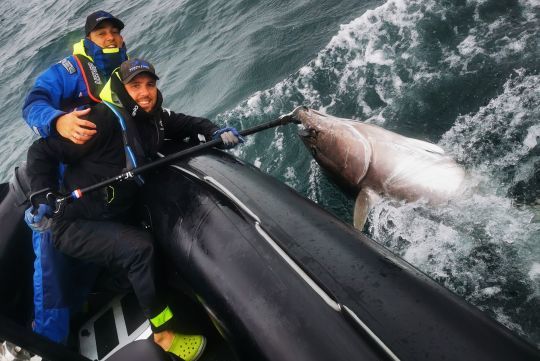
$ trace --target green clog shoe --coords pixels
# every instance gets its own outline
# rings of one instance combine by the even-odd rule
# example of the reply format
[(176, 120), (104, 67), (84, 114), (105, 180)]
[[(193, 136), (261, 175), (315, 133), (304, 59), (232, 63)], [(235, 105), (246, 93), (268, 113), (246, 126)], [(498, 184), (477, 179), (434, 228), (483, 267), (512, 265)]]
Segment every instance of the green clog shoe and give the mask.
[(195, 361), (199, 359), (203, 352), (205, 348), (206, 344), (206, 338), (201, 335), (186, 335), (175, 333), (171, 346), (168, 351), (178, 356), (186, 361)]

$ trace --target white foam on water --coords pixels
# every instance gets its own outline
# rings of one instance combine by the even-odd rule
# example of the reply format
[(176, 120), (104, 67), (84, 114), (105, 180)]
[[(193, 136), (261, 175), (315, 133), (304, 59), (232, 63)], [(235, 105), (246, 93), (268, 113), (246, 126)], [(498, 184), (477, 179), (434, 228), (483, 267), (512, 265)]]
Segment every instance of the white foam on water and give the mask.
[(540, 282), (540, 263), (533, 263), (529, 272), (528, 275), (531, 280), (536, 282)]
[[(437, 209), (433, 209), (422, 204), (397, 204), (389, 200), (375, 206), (370, 215), (370, 232), (374, 238), (455, 292), (481, 308), (495, 312), (497, 319), (508, 327), (519, 333), (527, 335), (522, 326), (524, 312), (519, 312), (519, 308), (528, 308), (540, 295), (540, 246), (537, 242), (540, 236), (540, 223), (530, 222), (534, 215), (528, 207), (515, 208), (509, 198), (489, 193), (493, 190), (489, 188), (470, 190), (463, 198), (452, 202), (447, 206)], [(513, 289), (517, 285), (522, 288), (518, 292), (527, 293), (529, 297), (512, 299)], [(497, 311), (493, 310), (493, 305), (497, 306)], [(488, 193), (480, 194), (483, 190)]]
[(283, 151), (284, 147), (283, 145), (284, 141), (283, 133), (278, 131), (276, 131), (273, 143), (272, 144), (276, 147), (279, 152)]
[[(434, 211), (419, 203), (407, 204), (385, 201), (376, 206), (370, 214), (370, 233), (372, 237), (456, 292), (482, 308), (487, 299), (497, 306), (484, 306), (496, 314), (497, 319), (518, 332), (524, 332), (515, 312), (516, 305), (501, 305), (513, 276), (530, 274), (535, 255), (539, 254), (540, 223), (533, 223), (534, 211), (528, 206), (516, 207), (506, 194), (513, 181), (530, 179), (534, 171), (534, 158), (523, 161), (538, 143), (540, 111), (540, 77), (517, 68), (497, 96), (481, 108), (458, 117), (452, 127), (438, 144), (469, 169), (468, 189), (464, 197)], [(358, 110), (354, 118), (383, 126), (397, 114), (391, 107), (399, 106), (403, 96), (421, 86), (437, 90), (438, 80), (455, 79), (478, 70), (479, 64), (491, 63), (505, 65), (527, 50), (537, 35), (538, 0), (520, 0), (522, 18), (516, 23), (510, 16), (485, 17), (480, 10), (488, 1), (467, 0), (466, 4), (456, 5), (430, 0), (389, 0), (382, 5), (343, 25), (316, 57), (293, 74), (269, 89), (258, 92), (227, 114), (224, 118), (253, 117), (288, 112), (297, 105), (305, 105), (330, 113), (347, 99)], [(475, 23), (464, 32), (455, 26), (450, 29), (456, 41), (446, 43), (433, 40), (419, 24), (431, 21), (445, 23), (459, 6), (473, 7)], [(298, 182), (307, 182), (306, 196), (315, 201), (320, 201), (323, 174), (317, 163), (308, 156), (309, 168), (306, 174), (300, 174), (291, 168), (283, 167), (287, 184), (301, 188)], [(273, 150), (287, 151), (289, 138), (277, 136), (265, 155), (275, 158)], [(501, 170), (516, 167), (514, 179), (502, 179)], [(441, 58), (425, 56), (433, 48), (441, 53)], [(540, 291), (536, 290), (530, 297), (537, 297)], [(319, 83), (321, 78), (331, 83)]]
[[(500, 17), (491, 22), (482, 20), (479, 11), (483, 1), (468, 1), (466, 6), (475, 8), (477, 23), (458, 44), (433, 44), (431, 39), (428, 40), (418, 25), (428, 15), (443, 22), (458, 6), (443, 6), (435, 0), (391, 0), (374, 9), (369, 10), (349, 23), (341, 25), (339, 30), (313, 60), (273, 87), (255, 94), (230, 113), (250, 116), (286, 112), (295, 106), (306, 104), (329, 112), (345, 98), (354, 97), (362, 112), (356, 115), (362, 119), (377, 118), (379, 124), (389, 116), (379, 116), (390, 105), (399, 103), (400, 96), (404, 90), (422, 84), (438, 81), (447, 70), (464, 74), (470, 71), (470, 62), (474, 60), (476, 55), (481, 54), (498, 62), (505, 62), (507, 58), (523, 51), (534, 33), (534, 2), (522, 0), (523, 9), (522, 16), (527, 20), (516, 32), (501, 38), (501, 31), (511, 24), (512, 19)], [(440, 47), (444, 59), (435, 62), (424, 57), (426, 45)], [(368, 97), (371, 85), (383, 104), (373, 104)], [(327, 89), (327, 84), (319, 84), (319, 78), (328, 78), (337, 88)], [(456, 38), (463, 36), (454, 28)], [(301, 99), (301, 104), (293, 101), (289, 99)], [(366, 86), (366, 79), (370, 80), (370, 86)]]
[[(365, 57), (366, 63), (371, 63), (381, 65), (392, 65), (393, 61), (392, 60), (387, 58), (385, 53), (382, 49), (378, 49), (374, 50), (367, 47)], [(351, 67), (356, 67), (361, 64), (362, 64), (360, 61), (356, 60), (351, 63)]]
[(523, 142), (524, 147), (529, 148), (527, 149), (532, 149), (540, 144), (540, 125), (533, 125), (528, 129), (527, 134)]
[(522, 327), (518, 324), (513, 321), (505, 312), (502, 308), (498, 308), (494, 310), (496, 317), (497, 321), (518, 333), (523, 335), (525, 333)]
[(476, 39), (474, 35), (470, 35), (462, 41), (457, 47), (457, 49), (462, 57), (468, 57), (483, 52), (481, 48), (480, 49), (478, 45)]
[(496, 286), (492, 287), (487, 287), (481, 290), (480, 293), (487, 296), (493, 296), (501, 292), (501, 288)]
[(519, 0), (519, 3), (524, 7), (528, 9), (528, 11), (523, 14), (529, 22), (530, 21), (537, 20), (538, 14), (538, 10), (540, 10), (540, 0)]
[(307, 197), (316, 203), (318, 201), (319, 187), (318, 187), (321, 177), (321, 170), (316, 161), (313, 158), (310, 163), (308, 174), (309, 184), (307, 191)]
[(249, 98), (246, 103), (247, 105), (247, 111), (244, 115), (249, 116), (254, 115), (249, 112), (254, 112), (254, 110), (259, 109), (260, 109), (261, 105), (261, 92), (257, 92)]
[(461, 116), (457, 119), (454, 125), (442, 138), (440, 145), (446, 149), (462, 163), (473, 165), (494, 174), (499, 173), (501, 168), (517, 164), (521, 158), (527, 155), (538, 143), (540, 132), (538, 121), (540, 114), (540, 75), (526, 75), (523, 70), (517, 70), (514, 77), (508, 80), (503, 87), (503, 92), (475, 113)]
[(286, 181), (289, 182), (292, 180), (296, 180), (296, 178), (297, 178), (295, 169), (292, 167), (288, 167), (286, 168), (286, 172), (284, 175)]
[[(404, 54), (404, 50), (396, 51), (397, 47), (407, 49), (418, 44), (418, 33), (414, 31), (415, 23), (423, 17), (423, 13), (420, 9), (410, 10), (420, 4), (428, 8), (434, 7), (435, 2), (422, 0), (407, 2), (394, 0), (388, 2), (373, 10), (369, 10), (349, 24), (341, 25), (339, 32), (333, 37), (325, 48), (314, 59), (288, 78), (277, 84), (273, 88), (257, 93), (229, 114), (238, 113), (253, 115), (271, 111), (287, 111), (278, 106), (277, 100), (289, 95), (300, 94), (304, 99), (303, 103), (315, 108), (329, 109), (343, 93), (351, 91), (351, 85), (357, 91), (362, 88), (365, 80), (365, 69), (368, 64), (374, 65), (380, 83), (377, 87), (377, 92), (381, 99), (392, 99), (390, 95), (400, 88), (403, 82), (395, 70), (395, 58)], [(315, 79), (322, 72), (327, 72), (338, 86), (338, 91), (334, 94), (322, 94)], [(395, 26), (398, 30), (398, 38), (391, 42), (385, 41), (389, 26)], [(363, 94), (360, 90), (359, 102)]]
[[(482, 20), (479, 11), (482, 1), (468, 1), (467, 6), (475, 8), (477, 23), (458, 44), (433, 44), (431, 39), (427, 39), (418, 24), (429, 15), (443, 22), (455, 9), (451, 6), (443, 7), (439, 2), (432, 0), (391, 0), (374, 9), (369, 10), (349, 23), (342, 26), (315, 58), (292, 75), (239, 106), (237, 110), (247, 106), (246, 115), (285, 112), (298, 105), (295, 100), (291, 103), (287, 99), (302, 99), (301, 103), (329, 112), (344, 99), (355, 98), (361, 113), (355, 115), (362, 119), (377, 118), (378, 124), (384, 124), (389, 115), (379, 116), (385, 110), (392, 114), (388, 107), (398, 103), (403, 91), (409, 88), (413, 89), (420, 84), (435, 83), (449, 71), (465, 74), (471, 71), (470, 62), (476, 60), (475, 55), (481, 54), (498, 62), (505, 62), (508, 57), (521, 53), (535, 33), (530, 30), (534, 23), (534, 8), (531, 2), (522, 1), (524, 8), (523, 15), (529, 23), (522, 24), (516, 33), (501, 38), (501, 33), (513, 21), (502, 16), (491, 22)], [(426, 41), (429, 45), (440, 47), (444, 59), (435, 62), (424, 57)], [(327, 89), (327, 84), (319, 84), (319, 78), (328, 78), (337, 88)], [(374, 103), (369, 97), (369, 89), (373, 89), (382, 102)], [(455, 26), (453, 30), (457, 39), (462, 36)]]

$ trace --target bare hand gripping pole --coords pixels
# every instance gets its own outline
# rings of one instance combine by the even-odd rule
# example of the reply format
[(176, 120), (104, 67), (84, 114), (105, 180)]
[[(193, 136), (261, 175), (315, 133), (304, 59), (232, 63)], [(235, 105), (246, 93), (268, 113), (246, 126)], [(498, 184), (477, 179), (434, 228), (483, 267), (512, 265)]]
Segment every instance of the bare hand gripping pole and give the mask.
[[(221, 137), (178, 152), (139, 167), (134, 168), (129, 171), (120, 174), (116, 176), (87, 187), (74, 190), (68, 194), (62, 194), (55, 192), (48, 188), (35, 192), (30, 195), (30, 201), (33, 207), (37, 207), (36, 201), (38, 196), (46, 195), (45, 196), (50, 206), (54, 208), (53, 217), (61, 215), (67, 203), (75, 199), (81, 198), (84, 194), (107, 186), (114, 183), (131, 179), (144, 172), (169, 163), (175, 160), (212, 147), (222, 144)], [(297, 108), (290, 113), (282, 115), (275, 120), (246, 129), (239, 132), (240, 136), (246, 136), (274, 127), (291, 123), (296, 121), (293, 116)]]

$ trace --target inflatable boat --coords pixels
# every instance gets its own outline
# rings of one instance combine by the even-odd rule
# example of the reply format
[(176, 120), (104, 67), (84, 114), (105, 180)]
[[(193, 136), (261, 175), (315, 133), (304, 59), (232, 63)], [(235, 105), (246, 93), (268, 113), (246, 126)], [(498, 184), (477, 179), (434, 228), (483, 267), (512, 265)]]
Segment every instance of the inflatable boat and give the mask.
[[(183, 319), (179, 324), (180, 331), (201, 332), (208, 336), (208, 347), (201, 360), (351, 361), (356, 360), (540, 360), (540, 352), (535, 348), (380, 245), (274, 178), (222, 151), (211, 150), (178, 160), (145, 175), (146, 183), (141, 199), (142, 223), (154, 234), (160, 253), (159, 262), (167, 275), (167, 290), (174, 312)], [(21, 347), (48, 360), (171, 360), (169, 355), (156, 349), (148, 338), (151, 334), (132, 294), (90, 294), (87, 308), (75, 317), (70, 342), (66, 345), (54, 344), (30, 331), (32, 304), (31, 286), (32, 254), (30, 233), (22, 221), (22, 214), (28, 206), (23, 192), (27, 187), (23, 172), (18, 171), (9, 185), (2, 185), (0, 256), (0, 339)], [(178, 151), (178, 145), (168, 144), (166, 154)]]

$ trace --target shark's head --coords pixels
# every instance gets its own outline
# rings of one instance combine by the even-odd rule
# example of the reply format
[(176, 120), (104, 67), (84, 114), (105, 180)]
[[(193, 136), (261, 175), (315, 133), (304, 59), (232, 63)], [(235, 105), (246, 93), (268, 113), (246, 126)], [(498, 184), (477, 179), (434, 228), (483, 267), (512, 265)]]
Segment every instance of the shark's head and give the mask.
[(369, 146), (362, 140), (360, 136), (351, 125), (351, 121), (330, 116), (308, 108), (300, 108), (295, 111), (293, 115), (296, 120), (302, 125), (298, 134), (317, 162), (337, 180), (339, 184), (346, 186), (346, 188), (355, 188), (366, 173), (369, 162), (370, 152)]
[(298, 132), (299, 136), (315, 158), (316, 160), (321, 153), (321, 150), (324, 154), (329, 148), (333, 142), (334, 135), (332, 131), (333, 127), (332, 123), (325, 114), (320, 113), (314, 110), (306, 108), (300, 108), (295, 111), (294, 116), (297, 121), (301, 124), (301, 126)]

